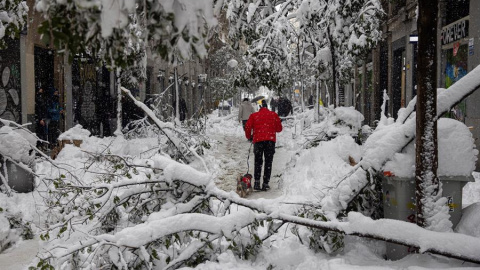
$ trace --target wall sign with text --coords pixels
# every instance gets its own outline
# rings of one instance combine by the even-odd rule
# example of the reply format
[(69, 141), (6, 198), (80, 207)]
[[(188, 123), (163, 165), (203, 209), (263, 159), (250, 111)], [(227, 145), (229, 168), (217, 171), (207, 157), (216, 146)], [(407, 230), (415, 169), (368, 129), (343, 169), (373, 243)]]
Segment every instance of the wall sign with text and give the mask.
[(468, 37), (469, 33), (469, 20), (467, 19), (462, 19), (460, 20), (455, 22), (442, 28), (441, 35), (441, 41), (442, 45), (446, 45), (462, 39)]

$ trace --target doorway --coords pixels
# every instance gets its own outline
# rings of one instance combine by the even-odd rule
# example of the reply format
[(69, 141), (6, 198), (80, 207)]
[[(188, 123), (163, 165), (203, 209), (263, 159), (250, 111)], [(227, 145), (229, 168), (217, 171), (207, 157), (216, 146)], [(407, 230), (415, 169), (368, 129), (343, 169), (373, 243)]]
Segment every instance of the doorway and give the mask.
[(35, 89), (37, 92), (39, 88), (43, 88), (46, 92), (50, 86), (54, 86), (54, 54), (53, 50), (48, 49), (35, 46), (34, 51), (34, 58), (35, 80)]
[(397, 118), (399, 109), (402, 107), (402, 100), (404, 97), (405, 75), (404, 64), (405, 48), (401, 48), (393, 51), (393, 57), (392, 80), (392, 114), (395, 119)]

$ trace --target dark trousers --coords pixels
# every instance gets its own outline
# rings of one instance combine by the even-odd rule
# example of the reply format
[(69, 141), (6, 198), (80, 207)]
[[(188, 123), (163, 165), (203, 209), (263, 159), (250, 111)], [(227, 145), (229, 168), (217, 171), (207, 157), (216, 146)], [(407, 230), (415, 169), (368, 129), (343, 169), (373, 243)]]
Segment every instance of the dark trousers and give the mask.
[[(40, 123), (40, 121), (37, 121), (36, 126), (36, 134), (38, 138), (44, 141), (46, 141), (48, 140), (47, 129), (46, 123), (42, 126)], [(44, 146), (46, 144), (43, 142), (37, 141), (36, 146), (37, 147), (39, 148)]]
[(255, 162), (254, 174), (255, 184), (259, 183), (261, 175), (263, 162), (263, 158), (265, 158), (264, 172), (263, 181), (264, 184), (268, 184), (271, 176), (273, 158), (275, 151), (275, 142), (271, 141), (262, 141), (254, 143), (254, 150)]
[(51, 120), (48, 125), (48, 140), (50, 144), (50, 148), (51, 146), (52, 148), (56, 145), (57, 141), (57, 139), (59, 136), (59, 121)]
[(36, 136), (37, 134), (38, 138), (46, 141), (47, 139), (47, 130), (46, 123), (42, 126), (38, 120), (35, 128), (36, 130)]
[(242, 120), (243, 130), (245, 130), (245, 126), (248, 120)]

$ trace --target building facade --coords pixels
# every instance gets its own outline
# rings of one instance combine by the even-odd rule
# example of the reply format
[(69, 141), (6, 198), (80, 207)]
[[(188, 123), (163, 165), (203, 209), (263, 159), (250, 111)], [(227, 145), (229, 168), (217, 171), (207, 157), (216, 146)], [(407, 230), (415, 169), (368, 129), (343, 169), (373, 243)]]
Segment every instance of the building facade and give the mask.
[[(416, 69), (418, 52), (417, 47), (417, 0), (399, 0), (395, 1), (382, 1), (387, 15), (383, 26), (384, 38), (372, 52), (355, 71), (355, 80), (353, 88), (356, 108), (365, 115), (365, 124), (375, 126), (375, 121), (380, 118), (380, 106), (383, 100), (383, 90), (389, 95), (386, 112), (396, 119), (399, 108), (403, 108), (417, 95)], [(437, 72), (437, 88), (448, 88), (480, 64), (480, 17), (480, 1), (468, 0), (440, 0), (439, 7), (437, 50), (438, 63)], [(463, 122), (470, 127), (478, 149), (480, 149), (480, 106), (476, 105), (480, 102), (480, 92), (475, 92), (458, 105), (453, 108), (447, 116)], [(480, 168), (480, 162), (477, 162), (477, 168)]]
[[(60, 104), (65, 109), (60, 125), (61, 132), (77, 124), (81, 124), (95, 135), (102, 136), (112, 135), (116, 127), (117, 88), (115, 74), (103, 66), (96, 60), (84, 55), (77, 55), (70, 64), (66, 57), (54, 50), (52, 44), (46, 44), (37, 30), (42, 22), (41, 14), (35, 11), (35, 0), (26, 0), (29, 9), (26, 27), (17, 39), (7, 39), (8, 48), (0, 51), (0, 72), (2, 72), (2, 82), (0, 93), (0, 118), (15, 121), (22, 124), (31, 123), (31, 131), (35, 130), (35, 118), (36, 92), (41, 88), (48, 92), (49, 88), (53, 87), (60, 92)], [(188, 118), (200, 110), (199, 101), (208, 96), (208, 91), (207, 71), (203, 60), (182, 61), (178, 67), (180, 94), (187, 102)], [(148, 52), (147, 81), (138, 84), (140, 100), (146, 101), (155, 95), (162, 94), (173, 82), (173, 67), (167, 62), (155, 58)], [(168, 99), (158, 106), (172, 105), (174, 94), (174, 87), (169, 87), (168, 92)], [(206, 102), (205, 106), (212, 102)], [(171, 110), (167, 113), (171, 115)]]

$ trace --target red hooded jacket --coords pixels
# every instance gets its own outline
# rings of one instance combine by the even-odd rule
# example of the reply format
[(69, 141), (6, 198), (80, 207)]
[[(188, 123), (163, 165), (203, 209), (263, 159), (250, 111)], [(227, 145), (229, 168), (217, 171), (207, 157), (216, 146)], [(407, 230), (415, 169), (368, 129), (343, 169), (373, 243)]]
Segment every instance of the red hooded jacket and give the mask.
[(252, 129), (253, 131), (253, 143), (264, 141), (271, 141), (276, 142), (276, 133), (282, 131), (282, 126), (281, 121), (279, 117), (275, 112), (271, 111), (266, 108), (261, 108), (258, 112), (251, 114), (245, 126), (245, 135), (247, 139), (252, 139)]

